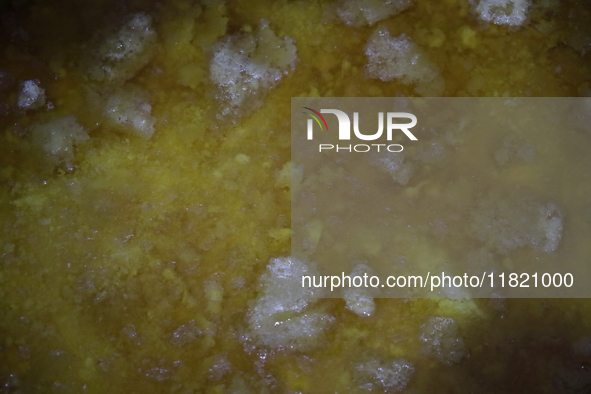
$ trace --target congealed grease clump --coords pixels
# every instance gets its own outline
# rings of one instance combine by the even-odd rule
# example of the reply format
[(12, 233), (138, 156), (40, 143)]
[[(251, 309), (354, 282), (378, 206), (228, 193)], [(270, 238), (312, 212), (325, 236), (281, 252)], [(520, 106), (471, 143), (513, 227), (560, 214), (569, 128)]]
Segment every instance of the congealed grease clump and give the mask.
[[(357, 287), (352, 286), (346, 288), (343, 292), (343, 297), (346, 302), (346, 308), (359, 316), (371, 316), (375, 310), (375, 303), (374, 299), (378, 292), (376, 288), (370, 287), (363, 287), (365, 286)], [(349, 276), (353, 279), (356, 276), (362, 277), (365, 273), (369, 276), (373, 276), (373, 270), (365, 264), (358, 264), (353, 270)]]
[(409, 8), (412, 4), (412, 0), (391, 0), (387, 1), (381, 0), (341, 0), (336, 11), (339, 17), (348, 25), (357, 27), (367, 25), (372, 25), (391, 16), (393, 16)]
[(419, 47), (411, 38), (404, 34), (397, 37), (392, 37), (388, 29), (383, 27), (378, 27), (370, 37), (365, 48), (365, 53), (368, 59), (366, 71), (369, 78), (381, 80), (387, 82), (394, 80), (399, 80), (404, 84), (414, 84), (416, 93), (425, 96), (442, 96), (444, 89), (444, 83), (438, 69), (427, 57)]
[(74, 161), (74, 146), (89, 140), (89, 136), (82, 126), (78, 124), (74, 116), (66, 116), (54, 120), (47, 123), (34, 125), (31, 130), (31, 135), (34, 145), (40, 148), (52, 168), (61, 163), (66, 165), (66, 167), (70, 167)]
[(132, 15), (124, 25), (117, 31), (98, 34), (89, 46), (88, 51), (82, 61), (82, 66), (87, 72), (90, 78), (97, 81), (116, 82), (126, 81), (131, 78), (152, 59), (153, 49), (156, 39), (156, 34), (152, 27), (151, 17), (144, 13), (137, 13)]
[(530, 0), (478, 0), (473, 3), (473, 9), (479, 19), (486, 22), (491, 22), (499, 25), (520, 26), (527, 20), (528, 11), (530, 7)]
[(202, 330), (198, 327), (196, 325), (194, 320), (190, 320), (187, 324), (182, 324), (176, 328), (174, 332), (172, 333), (170, 341), (173, 346), (177, 347), (181, 347), (187, 344), (191, 343), (196, 340), (196, 338), (202, 334)]
[(463, 339), (459, 336), (457, 324), (453, 318), (437, 317), (431, 317), (426, 323), (421, 326), (420, 333), (420, 339), (424, 353), (437, 359), (444, 364), (451, 365), (459, 362), (466, 354), (465, 345)]
[(151, 115), (152, 107), (143, 96), (141, 91), (127, 90), (120, 90), (109, 96), (106, 100), (104, 110), (105, 116), (115, 125), (122, 128), (129, 133), (144, 139), (150, 139), (155, 131), (154, 126), (156, 118)]
[(368, 391), (391, 392), (401, 391), (405, 389), (414, 373), (414, 365), (405, 359), (398, 359), (390, 361), (383, 361), (374, 359), (367, 362), (359, 364), (356, 368), (358, 381), (366, 381), (359, 386)]
[(474, 237), (503, 254), (520, 247), (527, 246), (537, 251), (554, 252), (557, 248), (562, 237), (563, 227), (563, 218), (560, 209), (553, 203), (542, 204), (516, 198), (510, 199), (501, 199), (491, 198), (481, 203), (478, 209), (473, 212), (471, 228)]
[(281, 38), (276, 36), (269, 26), (267, 21), (263, 20), (258, 31), (251, 34), (240, 34), (223, 39), (214, 46), (214, 54), (210, 63), (210, 78), (218, 88), (217, 97), (220, 103), (220, 111), (217, 115), (218, 119), (235, 119), (252, 111), (263, 105), (263, 100), (268, 92), (275, 87), (281, 78), (295, 67), (297, 58), (294, 40), (288, 37)]
[(259, 345), (275, 348), (308, 349), (318, 344), (320, 336), (332, 321), (332, 317), (315, 305), (317, 298), (324, 289), (302, 287), (302, 275), (317, 275), (315, 266), (292, 257), (271, 259), (267, 267), (267, 272), (259, 279), (262, 290), (253, 309), (248, 313), (248, 324), (254, 340)]
[(368, 163), (376, 167), (389, 176), (391, 176), (394, 181), (402, 185), (408, 184), (413, 172), (413, 165), (406, 160), (404, 151), (403, 151), (395, 153), (385, 152), (375, 153), (369, 156), (368, 157)]
[(39, 80), (30, 80), (24, 81), (21, 85), (21, 90), (18, 97), (18, 107), (24, 110), (37, 109), (43, 107), (45, 104), (45, 89), (41, 88)]

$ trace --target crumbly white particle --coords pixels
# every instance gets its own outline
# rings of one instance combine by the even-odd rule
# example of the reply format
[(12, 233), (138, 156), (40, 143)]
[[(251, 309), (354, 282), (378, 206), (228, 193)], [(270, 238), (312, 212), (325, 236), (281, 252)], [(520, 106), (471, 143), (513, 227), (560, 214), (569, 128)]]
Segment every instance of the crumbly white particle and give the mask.
[(529, 0), (477, 0), (473, 5), (474, 12), (480, 20), (493, 23), (500, 25), (519, 26), (523, 24), (527, 21), (528, 13), (531, 4)]
[(24, 110), (35, 109), (45, 106), (45, 89), (41, 88), (39, 80), (29, 80), (25, 81), (21, 84), (21, 90), (18, 97), (18, 107)]
[(118, 91), (109, 97), (106, 102), (104, 111), (107, 118), (111, 119), (114, 123), (123, 127), (123, 129), (143, 139), (150, 139), (155, 131), (154, 126), (156, 118), (151, 115), (152, 107), (141, 95), (131, 91)]
[[(374, 298), (377, 294), (377, 288), (357, 287), (352, 286), (344, 289), (343, 296), (346, 302), (346, 308), (361, 317), (370, 316), (375, 312), (375, 305)], [(369, 276), (373, 275), (371, 268), (364, 264), (358, 264), (350, 274), (351, 280), (356, 276), (362, 276), (366, 274)]]
[(379, 26), (370, 37), (365, 48), (365, 53), (367, 57), (366, 73), (369, 78), (381, 80), (387, 82), (399, 79), (403, 84), (412, 84), (416, 93), (425, 96), (442, 96), (444, 89), (444, 83), (437, 68), (427, 57), (419, 47), (410, 37), (404, 34), (397, 37), (392, 37), (388, 29)]
[(336, 10), (338, 16), (348, 25), (357, 27), (367, 25), (371, 25), (395, 15), (409, 8), (412, 4), (412, 0), (340, 0)]
[(462, 337), (460, 337), (457, 324), (454, 319), (445, 317), (431, 317), (426, 323), (421, 326), (420, 334), (419, 338), (422, 344), (422, 348), (424, 353), (435, 358), (444, 364), (451, 365), (459, 362), (466, 354), (465, 344)]
[(31, 132), (32, 139), (35, 144), (40, 147), (51, 164), (55, 165), (61, 162), (68, 166), (72, 164), (74, 160), (74, 146), (89, 140), (89, 136), (83, 127), (78, 124), (74, 116), (66, 116), (54, 120), (50, 122), (33, 126)]
[(188, 323), (178, 326), (175, 330), (171, 335), (170, 341), (173, 346), (177, 347), (181, 347), (192, 342), (196, 340), (196, 338), (202, 334), (202, 330), (198, 327), (196, 325), (194, 320), (190, 320)]
[(151, 17), (143, 13), (133, 14), (130, 19), (119, 31), (117, 37), (112, 37), (108, 45), (103, 46), (105, 50), (104, 54), (105, 58), (110, 58), (120, 60), (142, 51), (147, 37), (155, 34), (151, 27)]
[(266, 21), (262, 21), (258, 31), (251, 34), (242, 34), (226, 38), (217, 43), (214, 48), (214, 54), (210, 63), (210, 78), (218, 89), (217, 97), (220, 102), (220, 112), (217, 118), (235, 118), (247, 113), (261, 106), (264, 98), (269, 91), (274, 88), (282, 77), (295, 67), (295, 63), (297, 59), (294, 40), (288, 37), (281, 38), (277, 37)]
[(394, 181), (402, 185), (408, 184), (413, 172), (413, 168), (412, 163), (404, 160), (406, 156), (404, 152), (390, 153), (376, 152), (368, 157), (368, 163), (376, 167), (385, 173), (391, 176)]
[(256, 301), (255, 305), (247, 315), (250, 332), (257, 345), (273, 348), (308, 349), (318, 344), (318, 339), (333, 320), (332, 317), (316, 306), (317, 297), (324, 289), (302, 287), (302, 275), (316, 275), (315, 265), (291, 257), (272, 259), (267, 267), (267, 271), (261, 278), (262, 291)]
[(91, 79), (99, 81), (124, 81), (132, 77), (149, 62), (152, 53), (151, 49), (156, 41), (156, 34), (152, 26), (151, 17), (144, 13), (137, 13), (130, 16), (127, 22), (116, 31), (109, 33), (103, 33), (103, 37), (97, 37), (90, 47), (88, 52), (83, 60), (83, 66), (87, 71)]
[(360, 383), (360, 387), (368, 391), (374, 391), (390, 393), (404, 390), (408, 384), (415, 370), (414, 365), (406, 359), (401, 358), (393, 360), (385, 360), (373, 359), (357, 365), (356, 370), (356, 380)]
[(554, 252), (558, 247), (562, 237), (563, 227), (563, 217), (561, 211), (557, 205), (553, 203), (542, 204), (524, 199), (514, 198), (492, 198), (482, 202), (472, 215), (471, 231), (474, 237), (503, 254), (520, 247), (528, 246), (534, 250), (543, 251), (549, 253)]
[(414, 373), (414, 365), (405, 359), (400, 359), (384, 361), (376, 359), (371, 360), (357, 365), (356, 370), (357, 380), (361, 383), (360, 387), (368, 391), (391, 392), (401, 391), (405, 389)]

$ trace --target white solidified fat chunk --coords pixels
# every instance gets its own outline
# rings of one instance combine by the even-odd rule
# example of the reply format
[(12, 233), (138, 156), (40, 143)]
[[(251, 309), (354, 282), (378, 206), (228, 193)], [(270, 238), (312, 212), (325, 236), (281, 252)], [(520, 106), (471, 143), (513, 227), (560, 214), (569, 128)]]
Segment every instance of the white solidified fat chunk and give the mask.
[(457, 324), (452, 318), (438, 317), (431, 317), (426, 323), (421, 326), (420, 340), (422, 344), (422, 348), (424, 353), (435, 358), (441, 362), (448, 365), (458, 363), (466, 354), (465, 346), (463, 339), (459, 336)]
[(248, 314), (248, 322), (251, 334), (258, 345), (274, 348), (308, 349), (318, 344), (318, 339), (331, 322), (333, 318), (314, 305), (318, 301), (315, 297), (320, 295), (323, 289), (302, 287), (302, 275), (318, 275), (314, 266), (292, 257), (271, 259), (267, 267), (267, 271), (260, 279), (262, 290), (253, 309)]
[(375, 390), (379, 392), (392, 392), (404, 390), (414, 373), (414, 368), (413, 364), (404, 359), (398, 359), (391, 361), (382, 361), (374, 359), (364, 363), (357, 365), (357, 381), (366, 382), (361, 384), (361, 388), (370, 391)]
[(121, 91), (112, 95), (107, 99), (104, 112), (106, 116), (112, 120), (116, 124), (121, 126), (129, 132), (144, 139), (150, 139), (154, 132), (154, 125), (156, 121), (155, 117), (151, 116), (152, 107), (140, 95), (133, 92), (125, 91)]
[[(363, 287), (349, 287), (344, 289), (343, 297), (346, 302), (346, 308), (351, 311), (360, 316), (371, 316), (375, 310), (375, 305), (374, 298), (378, 293), (377, 289), (371, 287), (367, 288), (362, 286)], [(362, 276), (365, 274), (372, 277), (373, 273), (370, 267), (364, 264), (358, 264), (350, 274), (351, 280), (356, 276)]]
[(209, 380), (217, 381), (221, 379), (225, 376), (232, 371), (232, 365), (225, 354), (219, 354), (214, 357), (215, 362), (209, 369)]
[(294, 67), (297, 59), (296, 50), (293, 39), (287, 37), (281, 38), (276, 36), (264, 20), (258, 31), (252, 34), (243, 34), (229, 37), (222, 40), (214, 46), (214, 54), (210, 63), (210, 78), (218, 88), (217, 98), (221, 103), (221, 112), (217, 115), (220, 119), (240, 116), (262, 106), (265, 95), (276, 86), (280, 79)]
[(18, 97), (18, 107), (24, 110), (35, 109), (42, 107), (45, 103), (45, 90), (39, 86), (39, 80), (30, 80), (24, 81), (21, 85), (21, 90)]
[(480, 20), (494, 23), (500, 25), (519, 26), (523, 24), (527, 19), (530, 2), (529, 0), (477, 0), (472, 7)]
[(414, 84), (416, 93), (425, 96), (442, 96), (444, 89), (444, 83), (436, 66), (430, 61), (419, 47), (407, 35), (403, 34), (397, 37), (392, 37), (386, 28), (378, 27), (370, 37), (365, 48), (365, 53), (368, 59), (366, 71), (369, 78), (382, 80), (387, 82), (399, 79), (403, 84)]
[(379, 21), (386, 19), (399, 13), (409, 8), (412, 4), (412, 0), (341, 0), (336, 11), (339, 17), (348, 25), (357, 27), (367, 25), (372, 25)]
[(181, 347), (192, 342), (196, 340), (196, 338), (202, 334), (202, 330), (198, 327), (196, 325), (194, 320), (190, 320), (187, 324), (183, 324), (177, 327), (171, 336), (171, 344), (176, 347)]
[(368, 163), (378, 168), (382, 171), (391, 176), (394, 181), (402, 185), (406, 185), (409, 181), (413, 171), (412, 164), (407, 161), (405, 163), (405, 153), (403, 152), (392, 153), (388, 152), (376, 152), (375, 154), (368, 156)]
[(47, 123), (32, 126), (31, 135), (34, 143), (42, 149), (51, 163), (55, 165), (62, 162), (70, 166), (74, 160), (74, 155), (73, 150), (74, 146), (89, 140), (89, 136), (82, 126), (78, 124), (74, 116), (66, 116)]
[(535, 250), (547, 252), (555, 252), (561, 240), (563, 229), (563, 218), (560, 210), (554, 203), (541, 204), (530, 201), (518, 199), (493, 199), (482, 203), (473, 213), (471, 228), (474, 237), (497, 250), (501, 254), (520, 247), (527, 246)]
[(82, 64), (88, 69), (91, 79), (102, 81), (124, 81), (132, 77), (150, 61), (152, 54), (152, 48), (156, 40), (156, 34), (152, 27), (150, 15), (139, 13), (130, 16), (127, 22), (118, 31), (109, 33), (96, 45), (91, 43), (89, 52)]

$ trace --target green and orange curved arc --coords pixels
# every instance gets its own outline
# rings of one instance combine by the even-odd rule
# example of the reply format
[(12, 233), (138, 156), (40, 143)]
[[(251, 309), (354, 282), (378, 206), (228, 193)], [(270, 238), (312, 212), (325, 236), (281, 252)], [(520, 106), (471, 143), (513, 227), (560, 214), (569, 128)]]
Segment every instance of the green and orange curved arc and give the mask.
[(317, 122), (321, 129), (323, 128), (322, 124), (320, 122), (321, 119), (326, 129), (328, 132), (328, 127), (326, 122), (322, 115), (318, 112), (308, 107), (301, 107), (314, 113), (305, 112), (301, 112), (303, 113), (310, 116)]

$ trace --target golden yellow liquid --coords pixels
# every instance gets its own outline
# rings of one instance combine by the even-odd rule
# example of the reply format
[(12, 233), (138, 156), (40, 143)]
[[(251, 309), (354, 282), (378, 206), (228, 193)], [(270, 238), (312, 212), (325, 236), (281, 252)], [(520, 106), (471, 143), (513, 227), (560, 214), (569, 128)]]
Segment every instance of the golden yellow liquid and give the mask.
[[(277, 175), (290, 160), (290, 98), (297, 96), (382, 96), (413, 95), (413, 86), (364, 78), (364, 45), (375, 27), (349, 28), (335, 16), (327, 2), (265, 1), (194, 2), (36, 1), (13, 5), (3, 2), (4, 30), (0, 39), (0, 67), (18, 80), (39, 79), (55, 108), (0, 116), (0, 255), (0, 379), (4, 392), (179, 393), (227, 393), (238, 378), (253, 392), (361, 392), (352, 374), (359, 357), (393, 358), (404, 357), (412, 361), (416, 370), (405, 392), (469, 393), (559, 392), (565, 369), (584, 381), (589, 359), (573, 350), (572, 344), (587, 334), (591, 325), (590, 303), (585, 300), (507, 300), (505, 309), (492, 308), (487, 300), (474, 300), (480, 314), (463, 313), (461, 301), (378, 299), (375, 316), (363, 319), (345, 310), (343, 300), (322, 300), (336, 320), (318, 346), (307, 352), (252, 348), (240, 339), (248, 329), (245, 316), (257, 296), (258, 280), (271, 258), (290, 254), (289, 238), (272, 236), (277, 229), (290, 228), (290, 190), (277, 182)], [(533, 9), (527, 26), (516, 29), (478, 23), (465, 0), (416, 0), (409, 10), (381, 22), (395, 36), (405, 33), (415, 41), (439, 69), (446, 86), (445, 96), (579, 96), (590, 92), (591, 58), (566, 44), (575, 33), (584, 36), (591, 20), (588, 2), (565, 1), (546, 9)], [(104, 116), (87, 103), (84, 85), (100, 89), (109, 84), (90, 82), (78, 63), (96, 31), (123, 23), (127, 15), (140, 11), (150, 14), (158, 37), (154, 58), (128, 82), (148, 92), (156, 130), (151, 140), (142, 140), (103, 122)], [(208, 72), (211, 45), (224, 36), (257, 28), (261, 18), (268, 19), (275, 34), (294, 38), (299, 62), (264, 99), (264, 106), (233, 124), (214, 128), (217, 105)], [(90, 140), (76, 148), (74, 171), (55, 170), (28, 150), (30, 125), (73, 114), (90, 135)], [(418, 331), (428, 317), (448, 313), (457, 321), (469, 354), (460, 364), (445, 366), (421, 352)], [(170, 343), (176, 329), (193, 321), (201, 331), (180, 348)], [(218, 378), (211, 370), (222, 355), (232, 367)], [(0, 92), (0, 102), (15, 104), (15, 86)], [(236, 156), (249, 153), (247, 162)]]

